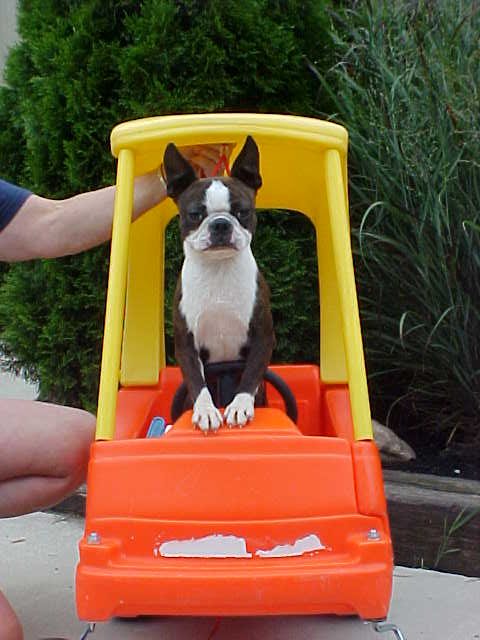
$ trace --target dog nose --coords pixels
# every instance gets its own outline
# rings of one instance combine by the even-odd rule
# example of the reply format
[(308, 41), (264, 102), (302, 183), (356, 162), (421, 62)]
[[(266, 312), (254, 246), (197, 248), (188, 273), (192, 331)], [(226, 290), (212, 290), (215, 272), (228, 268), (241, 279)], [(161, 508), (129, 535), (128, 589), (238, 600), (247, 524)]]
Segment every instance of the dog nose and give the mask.
[(225, 235), (230, 232), (232, 227), (231, 223), (228, 219), (219, 217), (212, 221), (209, 226), (212, 234), (221, 236)]

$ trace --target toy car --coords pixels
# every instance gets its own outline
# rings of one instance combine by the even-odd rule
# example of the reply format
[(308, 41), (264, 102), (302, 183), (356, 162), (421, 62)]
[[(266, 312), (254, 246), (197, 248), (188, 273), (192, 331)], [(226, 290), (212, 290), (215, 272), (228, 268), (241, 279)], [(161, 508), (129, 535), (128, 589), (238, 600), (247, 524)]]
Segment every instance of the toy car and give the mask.
[[(344, 128), (329, 122), (294, 116), (228, 113), (157, 117), (120, 124), (111, 132), (112, 151), (119, 161), (96, 435), (89, 466), (85, 534), (81, 541), (76, 580), (78, 617), (93, 623), (116, 616), (175, 615), (355, 614), (366, 620), (385, 620), (391, 597), (393, 559), (380, 462), (373, 440), (349, 233), (346, 160), (348, 135)], [(172, 401), (182, 381), (178, 367), (166, 366), (164, 340), (164, 230), (176, 211), (172, 202), (165, 202), (131, 225), (133, 177), (155, 169), (169, 141), (181, 145), (205, 143), (233, 143), (237, 152), (247, 134), (253, 135), (259, 147), (264, 185), (257, 196), (257, 207), (296, 210), (308, 216), (316, 228), (321, 308), (321, 365), (288, 364), (269, 367), (282, 381), (275, 389), (267, 379), (268, 407), (256, 409), (254, 420), (242, 429), (221, 428), (217, 434), (207, 437), (192, 428), (190, 412), (172, 416)]]

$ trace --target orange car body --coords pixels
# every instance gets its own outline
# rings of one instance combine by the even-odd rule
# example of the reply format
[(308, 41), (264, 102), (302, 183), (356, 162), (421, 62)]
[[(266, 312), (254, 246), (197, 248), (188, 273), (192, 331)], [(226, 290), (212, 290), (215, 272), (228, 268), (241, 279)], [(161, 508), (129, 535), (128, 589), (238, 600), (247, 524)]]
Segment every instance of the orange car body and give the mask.
[[(177, 367), (163, 369), (158, 387), (123, 389), (119, 392), (116, 440), (94, 443), (90, 462), (85, 536), (80, 543), (80, 562), (77, 573), (77, 604), (80, 618), (94, 622), (115, 616), (158, 615), (356, 614), (367, 619), (385, 619), (391, 597), (392, 553), (379, 457), (373, 441), (354, 441), (347, 388), (341, 385), (322, 385), (316, 366), (296, 365), (272, 367), (289, 384), (297, 399), (299, 414), (297, 426), (284, 414), (278, 393), (269, 387), (269, 408), (257, 409), (254, 421), (242, 429), (223, 428), (215, 435), (206, 437), (191, 426), (191, 413), (184, 414), (167, 434), (156, 438), (145, 438), (147, 427), (155, 416), (169, 416), (171, 398), (182, 377)], [(162, 544), (169, 541), (196, 540), (211, 536), (230, 536), (245, 542), (246, 557), (163, 557), (160, 551)], [(294, 543), (315, 534), (323, 548), (291, 556), (260, 557), (256, 552)]]

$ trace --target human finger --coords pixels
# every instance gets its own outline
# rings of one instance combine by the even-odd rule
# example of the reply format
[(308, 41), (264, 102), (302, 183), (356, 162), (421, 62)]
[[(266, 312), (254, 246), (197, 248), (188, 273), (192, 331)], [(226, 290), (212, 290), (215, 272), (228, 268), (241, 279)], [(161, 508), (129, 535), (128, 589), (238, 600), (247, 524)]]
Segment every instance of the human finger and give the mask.
[(227, 143), (222, 143), (218, 144), (193, 145), (193, 146), (180, 147), (181, 153), (191, 161), (200, 159), (201, 158), (215, 162), (217, 162), (222, 155), (229, 157), (234, 145)]

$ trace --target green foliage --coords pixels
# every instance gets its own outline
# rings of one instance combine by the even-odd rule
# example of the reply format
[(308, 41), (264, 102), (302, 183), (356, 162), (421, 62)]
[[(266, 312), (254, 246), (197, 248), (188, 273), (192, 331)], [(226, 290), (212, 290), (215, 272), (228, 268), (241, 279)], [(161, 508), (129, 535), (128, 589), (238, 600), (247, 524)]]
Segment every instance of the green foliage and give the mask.
[(480, 207), (480, 140), (479, 113), (480, 62), (479, 53), (480, 14), (477, 2), (441, 0), (437, 2), (401, 0), (394, 3), (386, 1), (357, 3), (355, 9), (337, 15), (336, 49), (341, 58), (322, 83), (334, 103), (335, 117), (348, 126), (351, 142), (351, 210), (356, 238), (356, 258), (370, 383), (377, 415), (391, 420), (399, 430), (413, 424), (429, 426), (432, 440), (479, 441), (478, 418), (480, 407)]
[(438, 547), (432, 568), (437, 569), (447, 555), (460, 552), (462, 550), (451, 546), (452, 541), (465, 526), (472, 520), (480, 515), (480, 509), (478, 508), (468, 511), (464, 506), (449, 526), (446, 516), (444, 519), (443, 528), (443, 535)]
[(282, 213), (276, 212), (263, 212), (259, 214), (259, 223), (254, 243), (254, 251), (258, 258), (258, 264), (271, 288), (271, 298), (276, 338), (276, 347), (272, 359), (277, 362), (286, 362), (319, 361), (319, 308), (316, 240), (314, 228), (309, 219), (297, 213)]
[(104, 287), (106, 279), (106, 252), (101, 250), (103, 257), (100, 266), (98, 252), (88, 252), (77, 258), (66, 258), (56, 261), (30, 262), (10, 270), (0, 291), (0, 326), (4, 327), (2, 332), (3, 350), (10, 362), (10, 368), (16, 372), (23, 371), (27, 379), (40, 383), (40, 398), (63, 403), (94, 409), (96, 399), (99, 370), (99, 357), (104, 320)]
[[(328, 23), (323, 0), (181, 0), (19, 0), (19, 43), (11, 52), (6, 69), (7, 87), (0, 87), (0, 174), (45, 196), (59, 198), (110, 183), (114, 178), (114, 163), (109, 152), (109, 133), (117, 122), (144, 116), (197, 111), (267, 111), (312, 114), (317, 105), (318, 84), (305, 62), (307, 58), (321, 67), (328, 58)], [(95, 404), (101, 341), (107, 256), (103, 248), (78, 257), (11, 266), (0, 288), (0, 338), (13, 369), (24, 369), (30, 377), (39, 378), (42, 397), (90, 407)], [(276, 265), (269, 273), (277, 317), (286, 324), (276, 329), (280, 337), (277, 361), (299, 355), (315, 359), (318, 330), (310, 320), (317, 317), (318, 303), (310, 294), (304, 301), (299, 297), (315, 288), (316, 266), (310, 257), (304, 258), (304, 226), (277, 218), (261, 230), (256, 249), (262, 263)], [(286, 272), (291, 278), (283, 296), (286, 256), (291, 261)], [(176, 255), (175, 267), (181, 259), (173, 239), (168, 255)], [(298, 289), (292, 284), (296, 273), (302, 279)], [(176, 279), (169, 264), (170, 283)], [(273, 264), (266, 259), (269, 254), (276, 257)], [(292, 246), (286, 239), (292, 233)], [(300, 328), (299, 317), (306, 321)]]
[(326, 22), (320, 9), (322, 2), (279, 2), (251, 0), (240, 2), (233, 0), (187, 0), (180, 2), (144, 2), (141, 13), (128, 18), (125, 24), (134, 37), (121, 58), (120, 65), (123, 78), (128, 80), (121, 98), (138, 116), (145, 114), (223, 110), (312, 112), (315, 87), (312, 76), (307, 73), (303, 59), (305, 55), (314, 55), (318, 45), (305, 34), (320, 33)]

